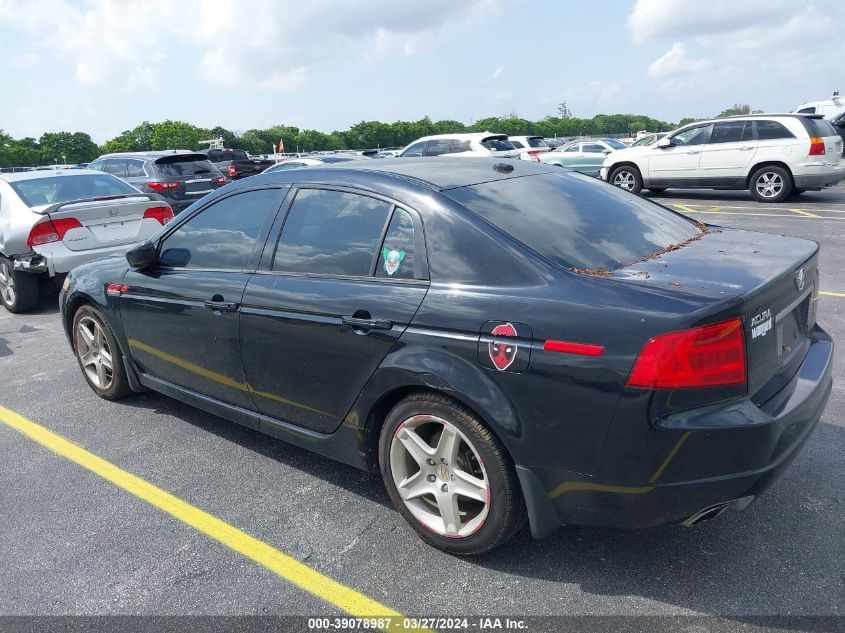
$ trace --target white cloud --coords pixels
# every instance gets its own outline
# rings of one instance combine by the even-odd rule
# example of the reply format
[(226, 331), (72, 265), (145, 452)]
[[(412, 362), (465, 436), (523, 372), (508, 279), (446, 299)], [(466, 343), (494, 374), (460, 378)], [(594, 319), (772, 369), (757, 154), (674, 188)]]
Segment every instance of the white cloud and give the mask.
[(690, 59), (686, 51), (686, 45), (682, 42), (675, 42), (669, 51), (650, 64), (648, 68), (648, 74), (653, 77), (662, 78), (682, 74), (687, 74), (698, 73), (712, 68), (712, 62), (707, 59)]
[(127, 89), (156, 87), (160, 65), (175, 42), (192, 43), (198, 71), (209, 82), (229, 85), (242, 84), (294, 90), (319, 66), (359, 58), (365, 61), (397, 53), (408, 57), (449, 28), (458, 28), (498, 10), (502, 0), (416, 0), (412, 1), (370, 0), (364, 2), (340, 0), (295, 3), (270, 0), (252, 0), (249, 4), (227, 0), (204, 0), (201, 4), (179, 0), (86, 0), (82, 3), (65, 0), (28, 0), (25, 7), (12, 0), (0, 0), (0, 25), (5, 23), (35, 38), (40, 47), (57, 51), (73, 68), (79, 85)]
[(35, 53), (29, 52), (13, 56), (9, 60), (9, 65), (16, 68), (24, 68), (33, 66), (39, 62), (39, 56)]
[(496, 68), (495, 68), (491, 75), (490, 80), (493, 81), (497, 80), (501, 76), (504, 71), (504, 66), (500, 66)]

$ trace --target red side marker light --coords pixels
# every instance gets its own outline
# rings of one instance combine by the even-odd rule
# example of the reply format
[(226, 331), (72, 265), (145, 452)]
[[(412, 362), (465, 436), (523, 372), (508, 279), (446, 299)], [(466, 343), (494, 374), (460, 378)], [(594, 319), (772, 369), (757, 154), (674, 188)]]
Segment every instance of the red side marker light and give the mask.
[(603, 346), (570, 342), (551, 340), (546, 340), (544, 344), (544, 350), (549, 351), (589, 356), (599, 356), (603, 354), (604, 350)]
[(129, 290), (129, 287), (130, 286), (112, 283), (107, 285), (106, 290), (107, 294), (113, 296), (119, 296), (120, 294)]

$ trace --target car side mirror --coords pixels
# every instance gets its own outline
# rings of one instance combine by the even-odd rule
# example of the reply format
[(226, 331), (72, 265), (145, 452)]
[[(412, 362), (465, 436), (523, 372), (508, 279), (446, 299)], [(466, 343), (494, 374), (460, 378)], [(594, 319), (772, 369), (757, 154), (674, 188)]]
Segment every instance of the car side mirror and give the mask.
[(606, 155), (610, 154), (612, 150), (608, 149), (605, 149), (601, 152), (605, 155)]
[(664, 148), (672, 146), (672, 143), (671, 139), (667, 138), (661, 138), (661, 139), (657, 141), (656, 146), (659, 148)]
[(140, 270), (148, 268), (157, 262), (158, 257), (156, 245), (150, 241), (146, 241), (130, 249), (126, 253), (126, 259), (131, 267)]

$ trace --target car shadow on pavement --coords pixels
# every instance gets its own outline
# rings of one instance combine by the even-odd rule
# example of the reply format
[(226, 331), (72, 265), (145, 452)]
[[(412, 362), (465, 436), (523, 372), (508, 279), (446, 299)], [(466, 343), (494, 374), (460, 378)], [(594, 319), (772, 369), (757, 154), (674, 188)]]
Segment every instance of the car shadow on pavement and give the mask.
[(121, 404), (152, 411), (158, 414), (172, 415), (192, 425), (261, 455), (275, 460), (386, 507), (392, 506), (379, 474), (368, 473), (347, 465), (217, 416), (209, 414), (192, 406), (153, 392), (145, 392), (122, 400)]
[[(803, 451), (779, 480), (743, 513), (726, 514), (688, 529), (676, 526), (639, 530), (619, 530), (568, 526), (542, 541), (534, 541), (525, 529), (512, 544), (471, 561), (476, 564), (503, 573), (555, 583), (577, 584), (583, 591), (602, 596), (638, 596), (704, 614), (729, 617), (743, 615), (828, 615), (841, 613), (845, 592), (845, 579), (842, 563), (845, 558), (845, 471), (840, 464), (845, 442), (845, 428), (823, 423), (817, 427)], [(548, 600), (555, 599), (551, 589)]]

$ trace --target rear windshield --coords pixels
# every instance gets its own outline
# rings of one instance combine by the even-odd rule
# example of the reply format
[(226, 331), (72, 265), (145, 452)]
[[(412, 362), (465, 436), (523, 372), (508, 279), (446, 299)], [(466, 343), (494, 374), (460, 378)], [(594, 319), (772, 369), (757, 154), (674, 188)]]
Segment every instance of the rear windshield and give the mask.
[(209, 158), (212, 162), (237, 161), (248, 160), (249, 158), (245, 150), (210, 150), (208, 154)]
[(528, 137), (527, 140), (531, 148), (548, 148), (549, 146), (542, 137)]
[(154, 162), (160, 175), (170, 177), (201, 175), (202, 174), (207, 175), (218, 170), (206, 158), (198, 159), (197, 155), (175, 155), (159, 159)]
[(828, 121), (822, 118), (818, 118), (802, 117), (802, 121), (806, 130), (811, 137), (829, 137), (839, 135)]
[(488, 149), (492, 151), (511, 151), (515, 149), (514, 145), (505, 137), (489, 137), (482, 140), (481, 144)]
[(693, 222), (646, 200), (580, 174), (563, 172), (500, 180), (449, 190), (444, 193), (543, 256), (563, 267), (611, 270), (633, 262), (669, 246), (699, 235), (700, 231)]
[(100, 174), (73, 176), (57, 176), (10, 182), (11, 186), (28, 207), (32, 207), (71, 201), (86, 198), (96, 198), (119, 195), (128, 195), (140, 193), (136, 189), (125, 182), (113, 176), (104, 173)]

